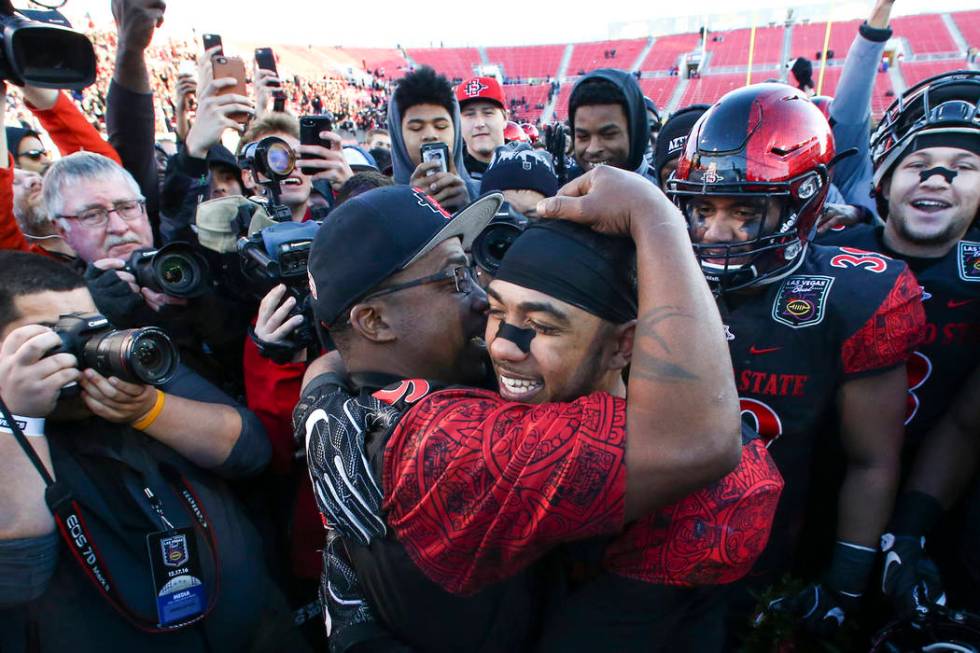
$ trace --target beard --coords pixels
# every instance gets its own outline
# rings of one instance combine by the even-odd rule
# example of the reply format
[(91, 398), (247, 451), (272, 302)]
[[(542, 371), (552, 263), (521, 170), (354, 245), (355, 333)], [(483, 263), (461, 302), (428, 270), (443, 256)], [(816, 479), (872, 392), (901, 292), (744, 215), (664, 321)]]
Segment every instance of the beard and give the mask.
[(43, 198), (39, 192), (34, 197), (25, 195), (14, 207), (15, 218), (25, 235), (39, 237), (49, 236), (56, 233), (53, 223), (48, 217), (43, 204)]

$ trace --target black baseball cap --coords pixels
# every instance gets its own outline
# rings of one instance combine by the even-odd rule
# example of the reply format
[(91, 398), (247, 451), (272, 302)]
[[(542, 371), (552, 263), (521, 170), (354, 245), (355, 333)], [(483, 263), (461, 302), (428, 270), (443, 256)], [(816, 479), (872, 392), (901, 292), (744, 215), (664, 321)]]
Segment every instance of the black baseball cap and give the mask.
[(493, 218), (503, 200), (501, 193), (491, 193), (481, 197), (454, 214), (450, 214), (433, 198), (417, 188), (399, 185), (373, 189), (348, 200), (332, 211), (318, 231), (310, 252), (308, 268), (315, 317), (321, 324), (330, 325), (348, 308), (390, 276), (414, 263), (442, 242), (453, 237), (460, 237), (466, 250)]

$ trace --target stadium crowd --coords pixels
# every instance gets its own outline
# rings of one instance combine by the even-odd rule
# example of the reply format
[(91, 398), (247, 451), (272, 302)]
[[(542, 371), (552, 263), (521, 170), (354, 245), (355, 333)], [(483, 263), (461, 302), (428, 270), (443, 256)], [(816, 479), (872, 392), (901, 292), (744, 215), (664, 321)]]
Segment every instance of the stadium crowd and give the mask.
[(859, 651), (980, 650), (980, 173), (980, 70), (945, 73), (910, 87), (873, 125), (871, 101), (895, 0), (876, 0), (854, 36), (834, 98), (814, 97), (808, 71), (794, 70), (796, 85), (766, 81), (663, 115), (611, 50), (575, 83), (563, 112), (569, 120), (541, 127), (514, 121), (527, 99), (507, 100), (501, 79), (479, 76), (455, 83), (425, 65), (394, 82), (379, 77), (306, 79), (191, 42), (152, 43), (166, 10), (159, 0), (112, 0), (116, 31), (85, 30), (98, 61), (95, 82), (82, 91), (4, 83), (0, 162), (0, 651)]

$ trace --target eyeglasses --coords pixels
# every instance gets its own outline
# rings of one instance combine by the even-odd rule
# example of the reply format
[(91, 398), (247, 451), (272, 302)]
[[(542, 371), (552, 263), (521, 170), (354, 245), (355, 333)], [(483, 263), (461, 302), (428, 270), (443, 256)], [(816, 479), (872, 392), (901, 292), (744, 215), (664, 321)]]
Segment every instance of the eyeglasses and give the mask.
[(454, 284), (456, 293), (468, 294), (473, 290), (476, 283), (468, 266), (457, 266), (450, 269), (415, 280), (393, 285), (366, 295), (361, 301), (389, 294), (409, 288), (444, 281), (452, 280)]
[(48, 151), (43, 149), (36, 149), (30, 150), (18, 154), (18, 157), (27, 157), (35, 161), (38, 161), (48, 154)]
[(61, 218), (78, 220), (83, 227), (90, 228), (98, 228), (103, 226), (108, 222), (109, 214), (114, 212), (125, 221), (132, 221), (144, 216), (145, 202), (144, 199), (115, 202), (110, 209), (99, 207), (90, 209), (75, 215), (60, 215)]

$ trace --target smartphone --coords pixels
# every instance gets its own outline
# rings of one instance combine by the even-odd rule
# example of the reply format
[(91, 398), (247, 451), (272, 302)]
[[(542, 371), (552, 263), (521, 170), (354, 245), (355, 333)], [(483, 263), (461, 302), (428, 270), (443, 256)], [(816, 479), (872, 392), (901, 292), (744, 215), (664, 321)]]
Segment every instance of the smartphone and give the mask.
[[(304, 145), (318, 145), (328, 149), (332, 148), (332, 141), (327, 140), (320, 137), (320, 133), (324, 131), (333, 131), (333, 118), (329, 115), (313, 115), (300, 117), (300, 142)], [(318, 168), (301, 167), (301, 173), (308, 175), (312, 175), (323, 171)], [(314, 157), (307, 155), (307, 158), (320, 158)]]
[[(232, 77), (236, 79), (237, 85), (220, 89), (216, 95), (235, 94), (248, 96), (244, 61), (239, 57), (227, 57), (223, 55), (213, 57), (213, 79)], [(240, 123), (246, 123), (249, 118), (249, 114), (245, 112), (228, 114), (230, 118)]]
[[(421, 156), (423, 162), (437, 161), (441, 164), (438, 172), (449, 172), (449, 167), (448, 163), (449, 159), (449, 150), (447, 145), (438, 141), (437, 143), (426, 143), (421, 146)], [(438, 171), (430, 171), (428, 175), (434, 174)]]
[[(258, 69), (272, 71), (278, 78), (278, 72), (275, 60), (275, 56), (271, 48), (256, 48), (254, 55), (255, 61)], [(281, 89), (281, 84), (277, 83), (274, 85), (273, 98), (274, 102), (273, 107), (273, 112), (284, 112), (286, 95)]]
[(255, 61), (259, 69), (271, 71), (278, 76), (278, 72), (274, 54), (271, 48), (256, 48), (254, 54)]
[(223, 55), (223, 48), (221, 36), (217, 34), (203, 34), (202, 38), (205, 51), (207, 51), (215, 47), (219, 48), (217, 55)]

